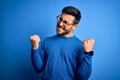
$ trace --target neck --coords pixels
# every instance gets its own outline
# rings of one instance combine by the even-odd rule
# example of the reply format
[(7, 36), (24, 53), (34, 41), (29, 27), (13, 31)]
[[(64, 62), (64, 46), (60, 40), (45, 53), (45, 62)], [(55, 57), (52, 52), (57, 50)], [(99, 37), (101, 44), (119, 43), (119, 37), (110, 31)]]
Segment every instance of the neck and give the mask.
[(69, 34), (64, 35), (64, 37), (72, 37), (73, 35), (73, 33), (69, 33)]

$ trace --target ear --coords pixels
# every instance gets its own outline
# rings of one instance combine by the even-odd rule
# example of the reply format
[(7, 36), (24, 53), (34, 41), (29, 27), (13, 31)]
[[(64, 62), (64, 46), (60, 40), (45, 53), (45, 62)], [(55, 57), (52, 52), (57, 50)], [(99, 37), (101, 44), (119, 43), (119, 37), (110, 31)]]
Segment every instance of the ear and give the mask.
[(75, 30), (78, 26), (78, 24), (74, 24), (72, 29)]

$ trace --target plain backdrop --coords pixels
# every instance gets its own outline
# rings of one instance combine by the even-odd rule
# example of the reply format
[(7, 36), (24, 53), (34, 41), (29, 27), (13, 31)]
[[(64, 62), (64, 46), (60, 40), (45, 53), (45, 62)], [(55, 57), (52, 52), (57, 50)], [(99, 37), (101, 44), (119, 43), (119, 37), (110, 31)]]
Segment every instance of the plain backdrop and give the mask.
[(92, 61), (93, 61), (92, 66), (92, 72), (91, 76), (89, 80), (120, 80), (120, 59), (120, 43), (119, 41), (120, 33), (119, 29), (120, 25), (120, 15), (119, 17), (120, 11), (120, 1), (118, 0), (0, 0), (0, 80), (41, 80), (39, 79), (39, 75), (35, 72), (31, 62), (31, 58), (30, 54), (31, 48), (29, 37), (34, 34), (38, 34), (40, 36), (42, 41), (47, 37), (51, 36), (56, 34), (56, 16), (61, 14), (61, 11), (63, 7), (68, 6), (73, 6), (79, 8), (81, 12), (82, 16), (82, 18), (79, 24), (79, 26), (74, 32), (74, 33), (79, 39), (83, 40), (87, 38), (94, 38), (96, 42), (94, 49), (95, 54), (94, 55)]

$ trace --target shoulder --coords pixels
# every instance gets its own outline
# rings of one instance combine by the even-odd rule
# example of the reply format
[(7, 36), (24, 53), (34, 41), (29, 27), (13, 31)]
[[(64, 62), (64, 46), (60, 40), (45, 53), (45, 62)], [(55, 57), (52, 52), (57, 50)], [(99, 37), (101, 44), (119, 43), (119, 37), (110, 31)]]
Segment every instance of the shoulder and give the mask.
[(53, 40), (57, 38), (57, 35), (52, 35), (54, 36), (47, 37), (43, 40), (46, 41)]
[(43, 40), (41, 44), (45, 49), (49, 48), (53, 47), (52, 48), (56, 45), (58, 44), (58, 36), (56, 35), (52, 35), (54, 36), (47, 37)]
[(57, 38), (57, 35), (52, 35), (54, 36), (47, 37), (43, 40), (43, 44), (54, 42)]
[(77, 37), (75, 35), (73, 38), (74, 42), (78, 44), (82, 44), (84, 42)]

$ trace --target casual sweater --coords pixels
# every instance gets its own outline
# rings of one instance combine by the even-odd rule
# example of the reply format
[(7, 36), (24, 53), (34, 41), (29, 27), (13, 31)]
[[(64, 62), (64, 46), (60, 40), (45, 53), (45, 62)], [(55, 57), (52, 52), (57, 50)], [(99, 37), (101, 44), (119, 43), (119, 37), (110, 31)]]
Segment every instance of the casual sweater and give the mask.
[(82, 47), (82, 41), (80, 40), (75, 36), (70, 37), (66, 37), (59, 35), (54, 35), (56, 36), (49, 37), (45, 39), (39, 49), (32, 49), (31, 52), (31, 57), (33, 65), (36, 71), (36, 72), (40, 73), (40, 80), (88, 80), (89, 76), (90, 77), (92, 66), (92, 56), (90, 56), (86, 54), (84, 54), (84, 51)]

